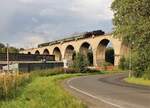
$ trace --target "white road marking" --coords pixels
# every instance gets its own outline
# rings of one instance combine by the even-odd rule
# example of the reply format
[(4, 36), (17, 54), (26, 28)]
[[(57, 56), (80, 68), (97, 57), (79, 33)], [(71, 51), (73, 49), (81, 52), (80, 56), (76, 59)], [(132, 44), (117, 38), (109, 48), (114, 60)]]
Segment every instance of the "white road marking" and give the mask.
[(102, 98), (103, 97), (99, 98), (101, 97), (97, 97), (89, 93), (75, 87), (70, 84), (70, 82), (76, 79), (79, 79), (77, 78), (73, 78), (69, 80), (68, 79), (67, 83), (70, 88), (73, 89), (78, 92), (88, 96), (92, 98), (100, 101), (113, 106), (119, 108), (123, 108), (123, 107), (117, 104), (115, 104)]

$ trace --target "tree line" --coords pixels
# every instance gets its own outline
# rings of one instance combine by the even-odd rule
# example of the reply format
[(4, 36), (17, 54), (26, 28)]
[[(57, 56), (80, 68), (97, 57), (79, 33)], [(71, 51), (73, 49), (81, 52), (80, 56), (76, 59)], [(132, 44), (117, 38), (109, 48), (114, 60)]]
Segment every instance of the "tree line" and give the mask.
[[(149, 58), (150, 52), (150, 10), (150, 1), (148, 0), (114, 0), (111, 7), (114, 13), (114, 17), (113, 21), (114, 27), (114, 32), (115, 36), (122, 39), (125, 45), (126, 44), (130, 48), (130, 52), (129, 56), (133, 57), (132, 58), (132, 67), (131, 67), (134, 72), (134, 76), (137, 77), (145, 77), (149, 79), (150, 79), (150, 56)], [(127, 60), (122, 59), (122, 61), (129, 61), (129, 57), (128, 56)]]
[[(7, 46), (2, 43), (0, 43), (0, 53), (7, 53)], [(11, 46), (9, 48), (9, 53), (19, 53), (19, 49)]]

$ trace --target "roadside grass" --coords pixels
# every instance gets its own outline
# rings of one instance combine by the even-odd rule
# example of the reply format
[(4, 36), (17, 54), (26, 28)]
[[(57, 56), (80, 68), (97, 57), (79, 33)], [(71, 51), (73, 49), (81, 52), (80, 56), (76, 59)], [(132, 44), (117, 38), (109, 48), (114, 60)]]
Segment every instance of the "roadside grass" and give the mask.
[(13, 99), (20, 95), (20, 92), (24, 86), (25, 86), (31, 82), (30, 75), (31, 74), (1, 74), (0, 77), (0, 100), (8, 100)]
[(62, 74), (60, 75), (51, 76), (45, 77), (47, 76), (41, 77), (39, 77), (41, 76), (34, 78), (32, 82), (22, 89), (22, 93), (20, 96), (15, 99), (7, 101), (0, 101), (0, 108), (86, 108), (86, 106), (79, 100), (78, 100), (72, 96), (67, 92), (63, 89), (59, 83), (59, 81), (64, 79), (79, 76), (83, 75), (81, 74)]
[(150, 86), (150, 80), (146, 80), (143, 78), (139, 78), (131, 77), (133, 78), (128, 78), (124, 79), (125, 81), (129, 83), (141, 85)]
[[(68, 78), (80, 76), (90, 75), (101, 74), (109, 74), (112, 72), (106, 71), (100, 71), (92, 70), (88, 70), (84, 73), (76, 73), (76, 70), (72, 69), (67, 70), (57, 69), (48, 69), (44, 70), (39, 70), (32, 72), (31, 72), (29, 80), (32, 81), (26, 85), (21, 85), (17, 91), (17, 97), (11, 99), (11, 98), (6, 100), (4, 99), (0, 100), (0, 108), (86, 108), (86, 106), (79, 100), (72, 96), (67, 92), (66, 92), (60, 84), (60, 81), (65, 79)], [(22, 82), (27, 82), (24, 80), (22, 80)], [(15, 93), (16, 95), (16, 90), (12, 95)]]

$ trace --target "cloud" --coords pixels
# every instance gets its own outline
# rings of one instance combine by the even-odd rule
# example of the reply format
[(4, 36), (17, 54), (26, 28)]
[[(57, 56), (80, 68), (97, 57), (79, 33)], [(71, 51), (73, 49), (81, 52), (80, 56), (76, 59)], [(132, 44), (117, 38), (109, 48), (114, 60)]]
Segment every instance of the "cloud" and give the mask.
[(83, 32), (89, 31), (97, 29), (101, 29), (109, 33), (112, 29), (112, 23), (111, 18), (112, 20), (113, 15), (110, 9), (110, 7), (112, 0), (6, 0), (2, 2), (4, 3), (0, 3), (0, 19), (1, 17), (0, 24), (0, 38), (2, 42), (7, 42), (12, 44), (18, 47), (23, 47), (34, 46), (38, 44), (36, 43), (46, 42), (62, 38), (69, 37), (71, 33), (72, 34), (76, 32), (78, 33)]
[(13, 43), (12, 41), (12, 45), (15, 46), (19, 48), (23, 47), (24, 49), (24, 47), (27, 48), (33, 48), (37, 47), (38, 44), (45, 42), (45, 37), (41, 35), (32, 33), (25, 33), (23, 34), (22, 32), (22, 37), (20, 40), (19, 38), (17, 43)]
[(25, 3), (31, 3), (35, 0), (19, 0), (20, 2)]
[(28, 46), (25, 46), (30, 48), (31, 47), (37, 47), (37, 45), (44, 42), (45, 40), (42, 36), (36, 35), (31, 35), (33, 34), (26, 36), (26, 38), (24, 38), (24, 44)]
[(86, 18), (90, 18), (100, 20), (100, 19), (102, 20), (107, 19), (111, 19), (113, 15), (111, 11), (110, 12), (110, 8), (111, 0), (74, 0), (73, 4), (72, 2), (72, 8), (71, 6), (70, 10), (78, 14), (79, 15), (80, 15)]
[(9, 24), (11, 21), (11, 19), (13, 15), (16, 11), (18, 8), (18, 6), (16, 2), (8, 0), (3, 0), (5, 1), (0, 1), (0, 32), (6, 31), (4, 32), (6, 32), (7, 27), (8, 29)]
[(37, 19), (33, 17), (31, 19), (34, 23), (38, 23), (38, 19)]

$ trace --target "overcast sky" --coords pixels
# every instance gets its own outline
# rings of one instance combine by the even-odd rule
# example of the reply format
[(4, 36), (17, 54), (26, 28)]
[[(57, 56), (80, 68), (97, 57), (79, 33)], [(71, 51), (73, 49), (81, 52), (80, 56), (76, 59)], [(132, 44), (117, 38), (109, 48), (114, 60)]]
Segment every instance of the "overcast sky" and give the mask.
[(112, 13), (110, 8), (112, 0), (0, 0), (0, 42), (6, 43), (10, 43), (12, 45), (16, 47), (26, 47), (24, 48), (34, 47), (38, 44), (41, 43), (59, 39), (66, 37), (68, 37), (72, 34), (101, 29), (105, 31), (106, 32), (111, 32), (112, 30), (112, 21), (113, 13)]

